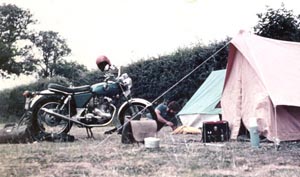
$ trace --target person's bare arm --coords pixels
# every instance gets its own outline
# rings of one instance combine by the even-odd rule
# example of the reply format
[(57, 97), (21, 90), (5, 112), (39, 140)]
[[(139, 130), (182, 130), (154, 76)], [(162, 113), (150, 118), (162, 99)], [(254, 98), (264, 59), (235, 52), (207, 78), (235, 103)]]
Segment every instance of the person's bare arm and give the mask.
[(163, 123), (164, 123), (169, 126), (173, 126), (173, 123), (169, 121), (168, 121), (161, 116), (161, 112), (160, 111), (156, 109), (155, 111), (157, 116), (158, 121), (162, 122)]

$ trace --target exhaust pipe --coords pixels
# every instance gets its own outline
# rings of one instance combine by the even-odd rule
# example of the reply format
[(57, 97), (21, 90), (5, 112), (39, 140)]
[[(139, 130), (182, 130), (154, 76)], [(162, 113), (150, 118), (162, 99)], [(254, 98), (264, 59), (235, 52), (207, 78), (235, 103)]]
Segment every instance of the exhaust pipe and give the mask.
[(42, 111), (46, 112), (46, 113), (56, 117), (58, 117), (64, 120), (76, 123), (86, 127), (89, 127), (89, 125), (83, 123), (77, 120), (73, 119), (71, 119), (71, 118), (57, 113), (53, 111), (46, 108), (41, 108)]
[(42, 111), (46, 112), (46, 113), (56, 117), (58, 117), (64, 120), (72, 122), (80, 125), (84, 127), (90, 128), (97, 127), (102, 127), (110, 123), (112, 120), (107, 123), (103, 125), (104, 124), (86, 124), (79, 121), (75, 119), (73, 119), (67, 116), (63, 115), (60, 114), (46, 108), (41, 108)]

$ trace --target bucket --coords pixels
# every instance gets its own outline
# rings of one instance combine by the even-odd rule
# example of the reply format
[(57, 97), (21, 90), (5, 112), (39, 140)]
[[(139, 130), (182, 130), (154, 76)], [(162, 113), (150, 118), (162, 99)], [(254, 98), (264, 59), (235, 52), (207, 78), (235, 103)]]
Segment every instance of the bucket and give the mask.
[(250, 121), (250, 139), (251, 147), (258, 148), (259, 148), (259, 143), (260, 141), (258, 129), (256, 118), (252, 118)]
[(158, 138), (153, 137), (149, 137), (144, 139), (144, 144), (146, 148), (151, 148), (151, 149), (155, 148), (159, 148), (160, 139)]

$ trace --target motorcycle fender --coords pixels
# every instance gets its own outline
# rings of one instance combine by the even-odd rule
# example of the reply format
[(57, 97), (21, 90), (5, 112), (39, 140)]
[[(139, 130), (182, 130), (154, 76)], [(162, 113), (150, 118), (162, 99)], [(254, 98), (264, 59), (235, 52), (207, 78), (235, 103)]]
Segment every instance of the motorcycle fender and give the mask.
[(31, 102), (30, 103), (30, 107), (29, 107), (30, 109), (34, 107), (35, 103), (36, 104), (45, 97), (46, 97), (46, 95), (54, 94), (55, 93), (48, 90), (44, 90), (40, 92), (41, 93), (32, 98)]
[(148, 101), (144, 99), (138, 98), (133, 98), (125, 102), (119, 107), (118, 112), (114, 118), (113, 122), (115, 126), (118, 130), (122, 130), (122, 125), (119, 119), (119, 118), (121, 114), (128, 105), (136, 103), (142, 104), (146, 106), (146, 107), (150, 107), (154, 106)]
[(148, 101), (144, 99), (138, 98), (133, 98), (123, 103), (120, 107), (118, 113), (119, 116), (120, 114), (126, 105), (134, 103), (139, 103), (143, 104), (147, 106), (153, 106), (151, 105), (153, 104)]

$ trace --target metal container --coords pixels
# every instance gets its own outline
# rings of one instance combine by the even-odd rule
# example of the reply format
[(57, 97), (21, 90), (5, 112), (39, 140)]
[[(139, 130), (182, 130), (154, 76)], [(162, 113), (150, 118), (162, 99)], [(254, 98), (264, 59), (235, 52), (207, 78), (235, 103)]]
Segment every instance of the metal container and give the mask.
[(259, 145), (260, 141), (258, 129), (257, 122), (256, 118), (252, 118), (250, 121), (250, 125), (249, 123), (250, 126), (249, 130), (250, 134), (250, 139), (251, 147), (258, 148), (259, 148)]

